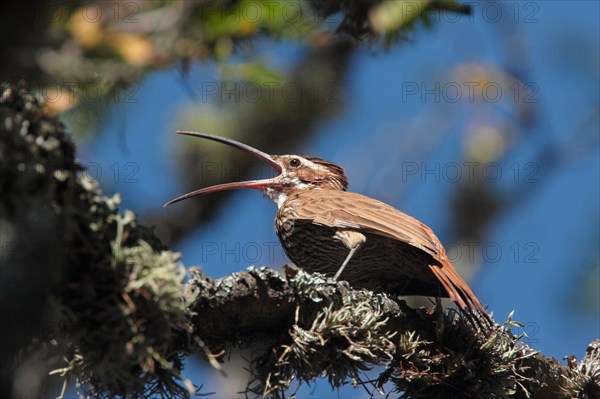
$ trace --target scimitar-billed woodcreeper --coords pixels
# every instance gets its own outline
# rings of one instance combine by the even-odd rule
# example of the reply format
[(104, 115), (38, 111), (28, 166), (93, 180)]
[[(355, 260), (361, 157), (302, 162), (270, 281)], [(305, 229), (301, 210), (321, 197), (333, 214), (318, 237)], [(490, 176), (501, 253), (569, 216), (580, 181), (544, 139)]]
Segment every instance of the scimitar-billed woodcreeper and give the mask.
[(166, 206), (197, 195), (232, 189), (246, 188), (260, 190), (277, 205), (278, 209), (275, 219), (275, 229), (286, 254), (299, 267), (310, 272), (317, 272), (347, 281), (352, 287), (404, 295), (448, 297), (470, 315), (482, 314), (487, 321), (491, 321), (480, 301), (454, 268), (439, 240), (430, 228), (416, 219), (382, 202), (357, 193), (346, 191), (348, 183), (343, 168), (326, 160), (311, 156), (283, 155), (270, 155), (240, 142), (219, 136), (195, 132), (180, 131), (179, 134), (197, 137), (224, 143), (247, 152), (267, 163), (276, 171), (277, 175), (271, 178), (222, 184), (196, 190), (172, 200)]

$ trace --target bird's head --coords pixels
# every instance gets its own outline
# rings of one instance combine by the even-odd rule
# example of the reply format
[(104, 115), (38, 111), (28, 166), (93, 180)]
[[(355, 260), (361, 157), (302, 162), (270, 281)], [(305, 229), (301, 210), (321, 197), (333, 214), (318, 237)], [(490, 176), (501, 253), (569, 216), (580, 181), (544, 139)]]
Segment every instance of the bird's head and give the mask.
[(268, 164), (278, 173), (275, 177), (264, 179), (221, 184), (200, 189), (174, 199), (163, 205), (168, 206), (176, 202), (195, 196), (208, 193), (233, 189), (247, 188), (260, 190), (280, 207), (288, 196), (295, 190), (304, 190), (317, 188), (346, 191), (348, 183), (343, 168), (326, 160), (310, 156), (284, 155), (270, 155), (247, 145), (231, 139), (204, 133), (181, 131), (176, 133), (217, 141), (238, 148), (251, 154)]

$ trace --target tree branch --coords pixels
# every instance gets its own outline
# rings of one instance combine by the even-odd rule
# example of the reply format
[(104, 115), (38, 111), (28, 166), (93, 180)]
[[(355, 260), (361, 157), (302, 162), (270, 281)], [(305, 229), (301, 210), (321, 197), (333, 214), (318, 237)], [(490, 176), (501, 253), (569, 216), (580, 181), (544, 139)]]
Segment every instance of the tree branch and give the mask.
[[(12, 387), (17, 375), (29, 364), (30, 370), (60, 367), (54, 372), (75, 379), (94, 395), (135, 397), (159, 394), (169, 397), (188, 397), (195, 387), (182, 375), (182, 358), (199, 349), (208, 354), (242, 343), (269, 342), (266, 350), (251, 362), (254, 380), (248, 390), (278, 398), (291, 388), (292, 380), (302, 383), (324, 375), (335, 388), (354, 380), (360, 382), (362, 371), (377, 365), (383, 366), (375, 385), (395, 389), (406, 398), (488, 397), (533, 398), (597, 397), (600, 378), (600, 341), (593, 342), (581, 364), (571, 359), (569, 368), (539, 354), (501, 325), (489, 331), (478, 330), (461, 314), (434, 309), (411, 309), (401, 300), (363, 290), (356, 291), (342, 284), (288, 266), (284, 276), (270, 269), (252, 269), (214, 280), (196, 271), (186, 284), (179, 255), (165, 248), (150, 229), (139, 226), (132, 212), (117, 212), (118, 198), (104, 198), (97, 186), (87, 181), (74, 159), (75, 148), (59, 121), (44, 115), (38, 102), (25, 88), (2, 84), (0, 88), (0, 186), (3, 194), (0, 201), (0, 230), (3, 250), (8, 242), (13, 249), (2, 256), (0, 320), (7, 328), (2, 346), (3, 357), (16, 359), (21, 348), (17, 369), (2, 369), (2, 393), (7, 397), (20, 386)], [(21, 325), (39, 326), (24, 334), (18, 329)]]
[[(507, 329), (499, 326), (493, 331), (476, 331), (468, 319), (452, 312), (444, 313), (439, 309), (411, 309), (403, 301), (362, 290), (356, 291), (331, 281), (287, 267), (285, 277), (269, 269), (251, 269), (214, 281), (198, 273), (189, 283), (199, 289), (199, 297), (193, 305), (195, 332), (220, 351), (224, 345), (242, 342), (246, 344), (265, 339), (271, 341), (271, 350), (252, 362), (256, 383), (250, 387), (253, 392), (282, 396), (293, 380), (309, 381), (325, 373), (333, 387), (339, 387), (352, 379), (360, 381), (360, 370), (383, 364), (388, 367), (376, 379), (379, 387), (389, 382), (407, 398), (483, 397), (552, 398), (577, 397), (578, 388), (573, 385), (583, 369), (569, 369), (554, 359), (544, 357), (522, 342)], [(598, 384), (598, 357), (594, 367), (587, 366), (587, 389)]]

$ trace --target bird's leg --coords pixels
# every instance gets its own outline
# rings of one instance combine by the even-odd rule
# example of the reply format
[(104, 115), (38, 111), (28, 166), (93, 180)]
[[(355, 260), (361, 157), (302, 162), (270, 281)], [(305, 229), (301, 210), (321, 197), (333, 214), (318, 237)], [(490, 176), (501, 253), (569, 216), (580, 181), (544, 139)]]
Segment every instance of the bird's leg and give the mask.
[(338, 230), (334, 235), (334, 240), (338, 240), (342, 242), (350, 251), (341, 266), (338, 270), (334, 276), (334, 280), (337, 280), (353, 256), (356, 251), (366, 242), (366, 237), (361, 233), (356, 231), (348, 230)]
[(338, 270), (334, 276), (334, 280), (337, 280), (357, 249), (361, 246), (359, 245), (360, 246), (354, 247), (352, 248), (341, 266)]

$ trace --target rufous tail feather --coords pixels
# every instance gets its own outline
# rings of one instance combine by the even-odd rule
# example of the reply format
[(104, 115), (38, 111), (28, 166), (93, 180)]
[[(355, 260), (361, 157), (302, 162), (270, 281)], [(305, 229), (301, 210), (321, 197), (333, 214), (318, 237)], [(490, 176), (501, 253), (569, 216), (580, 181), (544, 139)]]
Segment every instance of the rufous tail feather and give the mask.
[(491, 317), (488, 315), (480, 301), (472, 291), (468, 285), (450, 264), (446, 265), (445, 262), (440, 262), (440, 265), (428, 265), (446, 291), (451, 300), (455, 302), (460, 308), (472, 314), (479, 311), (489, 323), (493, 323)]

